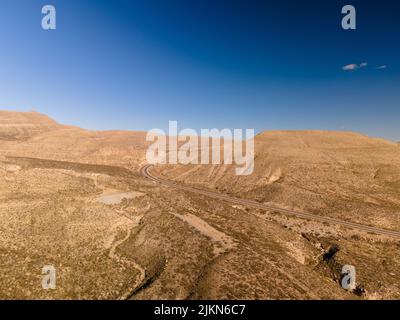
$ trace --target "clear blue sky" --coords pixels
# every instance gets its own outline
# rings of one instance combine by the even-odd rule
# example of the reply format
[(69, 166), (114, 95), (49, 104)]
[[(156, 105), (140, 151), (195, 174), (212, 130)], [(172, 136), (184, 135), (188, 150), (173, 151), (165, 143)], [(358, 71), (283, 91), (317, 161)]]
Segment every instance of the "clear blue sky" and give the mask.
[[(400, 141), (400, 21), (400, 1), (278, 0), (271, 1), (171, 0), (114, 1), (66, 0), (1, 0), (0, 21), (0, 109), (35, 110), (46, 114), (65, 124), (72, 124), (91, 129), (113, 129), (146, 130), (153, 128), (166, 128), (169, 120), (177, 120), (180, 128), (253, 128), (259, 131), (266, 129), (306, 129), (351, 130)], [(54, 4), (57, 10), (57, 31), (43, 31), (41, 27), (41, 7), (46, 4)], [(341, 7), (346, 4), (353, 4), (357, 10), (357, 31), (345, 31), (341, 29)], [(341, 70), (344, 65), (367, 62), (368, 66), (352, 71)], [(386, 69), (376, 69), (384, 64)]]

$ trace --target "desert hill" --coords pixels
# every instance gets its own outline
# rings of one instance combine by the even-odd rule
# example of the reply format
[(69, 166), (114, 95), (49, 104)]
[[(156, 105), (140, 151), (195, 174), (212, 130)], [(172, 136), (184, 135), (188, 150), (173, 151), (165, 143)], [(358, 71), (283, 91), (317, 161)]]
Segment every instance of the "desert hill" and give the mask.
[(2, 111), (0, 109), (0, 140), (25, 140), (30, 138), (36, 135), (41, 133), (46, 132), (53, 130), (60, 129), (62, 126), (55, 121), (44, 115), (36, 112), (24, 112)]
[(60, 125), (55, 121), (42, 114), (34, 112), (20, 112), (0, 111), (0, 151), (7, 155), (33, 157), (37, 157), (56, 160), (67, 161), (75, 161), (79, 159), (79, 162), (101, 164), (115, 164), (127, 166), (132, 166), (137, 165), (145, 160), (145, 150), (146, 145), (145, 141), (146, 133), (142, 132), (128, 131), (92, 131), (70, 126)]
[(161, 166), (157, 168), (158, 174), (171, 179), (189, 184), (216, 189), (242, 197), (296, 209), (331, 215), (345, 216), (350, 212), (349, 219), (360, 222), (367, 222), (389, 228), (400, 228), (400, 221), (398, 213), (400, 209), (400, 150), (396, 144), (382, 139), (372, 138), (353, 132), (309, 131), (266, 131), (255, 137), (255, 169), (253, 174), (248, 176), (235, 176), (234, 166), (220, 165)]

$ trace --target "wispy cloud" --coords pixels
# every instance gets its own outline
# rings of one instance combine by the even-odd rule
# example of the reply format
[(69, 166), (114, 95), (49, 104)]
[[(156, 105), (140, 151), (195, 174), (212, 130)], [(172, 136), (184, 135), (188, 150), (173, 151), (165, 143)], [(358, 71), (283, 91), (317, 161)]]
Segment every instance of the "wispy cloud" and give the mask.
[[(359, 64), (349, 64), (342, 67), (342, 70), (346, 72), (352, 72), (357, 70), (360, 69), (368, 67), (370, 65), (366, 62), (363, 62)], [(380, 70), (382, 70), (387, 69), (387, 65), (380, 65), (378, 66), (373, 66), (373, 69)]]
[(358, 69), (358, 65), (356, 64), (348, 64), (350, 65), (346, 65), (342, 67), (342, 70), (347, 71), (353, 71), (357, 69)]
[(354, 71), (368, 66), (368, 63), (367, 62), (363, 62), (360, 64), (349, 64), (342, 67), (342, 70), (345, 71)]

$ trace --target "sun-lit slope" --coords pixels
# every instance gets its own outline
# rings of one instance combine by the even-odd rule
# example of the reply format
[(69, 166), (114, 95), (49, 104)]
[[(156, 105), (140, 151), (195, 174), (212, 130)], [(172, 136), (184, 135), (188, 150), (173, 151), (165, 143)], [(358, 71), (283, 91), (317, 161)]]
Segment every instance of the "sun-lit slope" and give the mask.
[[(76, 298), (112, 299), (123, 297), (138, 299), (335, 299), (358, 298), (339, 287), (341, 267), (346, 264), (357, 266), (357, 284), (366, 290), (362, 297), (383, 298), (398, 298), (398, 244), (386, 239), (318, 223), (280, 216), (271, 211), (254, 210), (222, 201), (215, 201), (201, 195), (166, 189), (127, 172), (145, 163), (146, 148), (145, 133), (116, 131), (98, 132), (57, 125), (45, 127), (46, 116), (37, 115), (30, 119), (34, 126), (48, 129), (25, 135), (24, 139), (0, 139), (0, 191), (3, 235), (0, 242), (2, 253), (1, 285), (9, 290), (2, 293), (3, 298)], [(389, 142), (352, 133), (328, 132), (290, 132), (279, 131), (260, 134), (256, 139), (256, 165), (254, 174), (246, 177), (235, 177), (234, 166), (161, 166), (153, 169), (153, 173), (188, 184), (193, 184), (276, 205), (399, 230), (400, 192), (399, 147)], [(41, 267), (49, 262), (56, 266), (59, 274), (58, 290), (49, 293), (41, 290), (39, 278)], [(127, 193), (137, 195), (118, 204), (103, 203), (103, 196), (114, 198)], [(10, 114), (1, 113), (4, 122)], [(18, 157), (40, 158), (45, 160)]]
[[(10, 139), (2, 140), (0, 144), (0, 152), (7, 155), (73, 161), (103, 164), (110, 164), (126, 166), (134, 166), (138, 165), (144, 161), (146, 148), (145, 140), (146, 134), (142, 132), (118, 131), (90, 131), (75, 127), (63, 126), (59, 125), (54, 121), (41, 114), (35, 113), (20, 113), (0, 112), (0, 123), (6, 123), (12, 116), (20, 122), (14, 121), (13, 131), (17, 132), (25, 132), (24, 139), (16, 141), (16, 139)], [(36, 128), (35, 130), (25, 131), (25, 128)], [(11, 130), (7, 137), (11, 137)], [(29, 119), (29, 127), (27, 120), (24, 119)]]
[(147, 285), (132, 298), (137, 299), (316, 299), (320, 298), (343, 299), (352, 297), (331, 279), (314, 267), (320, 263), (323, 249), (315, 247), (303, 237), (275, 223), (233, 207), (225, 202), (213, 202), (195, 195), (176, 192), (167, 192), (160, 188), (156, 193), (152, 193), (151, 207), (155, 207), (143, 218), (139, 232), (120, 248), (149, 271), (149, 280)]
[(243, 197), (290, 208), (343, 217), (357, 221), (391, 228), (400, 227), (400, 149), (398, 145), (382, 139), (377, 139), (350, 132), (308, 131), (266, 131), (257, 136), (255, 140), (255, 169), (253, 174), (248, 176), (235, 176), (235, 165), (231, 166), (222, 165), (218, 166), (159, 166), (154, 173), (182, 182), (211, 188)]
[(3, 111), (0, 110), (0, 140), (25, 140), (30, 138), (38, 134), (61, 128), (62, 126), (53, 120), (46, 116), (42, 114), (35, 112), (25, 112)]
[[(131, 205), (128, 213), (125, 209), (123, 199), (117, 196), (122, 193), (133, 202), (133, 197), (140, 197), (145, 195), (136, 191), (137, 186), (134, 179), (128, 170), (110, 166), (84, 165), (77, 163), (62, 163), (49, 160), (38, 160), (13, 158), (2, 160), (0, 156), (0, 210), (1, 216), (0, 231), (0, 286), (5, 289), (0, 290), (0, 299), (117, 299), (127, 297), (141, 281), (141, 269), (131, 260), (124, 259), (118, 252), (118, 248), (130, 235), (139, 222), (141, 213)], [(57, 271), (57, 290), (43, 290), (41, 284), (41, 271), (44, 265), (53, 265)], [(107, 196), (111, 197), (112, 203), (106, 203)]]

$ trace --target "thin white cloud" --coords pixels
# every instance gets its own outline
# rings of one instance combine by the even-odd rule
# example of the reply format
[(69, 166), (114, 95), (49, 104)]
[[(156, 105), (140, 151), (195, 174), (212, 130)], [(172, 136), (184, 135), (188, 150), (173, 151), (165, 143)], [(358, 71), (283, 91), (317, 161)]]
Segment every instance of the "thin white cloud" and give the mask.
[(343, 71), (354, 71), (358, 69), (360, 67), (356, 64), (348, 64), (350, 65), (346, 65), (342, 67)]
[(354, 71), (359, 69), (364, 68), (368, 66), (368, 64), (367, 62), (363, 62), (360, 64), (349, 64), (342, 67), (342, 70), (345, 71)]
[(377, 69), (382, 70), (383, 69), (387, 69), (387, 65), (380, 65), (382, 66), (378, 66)]

